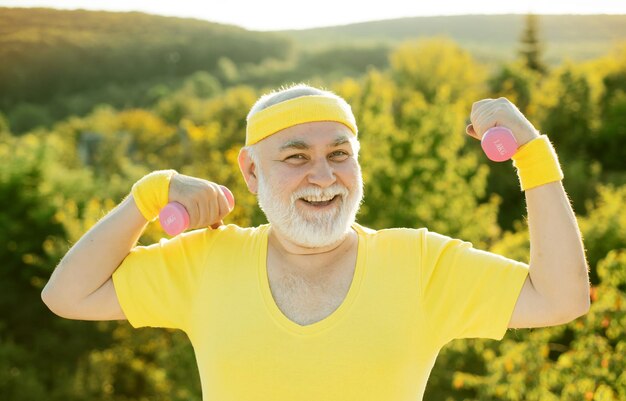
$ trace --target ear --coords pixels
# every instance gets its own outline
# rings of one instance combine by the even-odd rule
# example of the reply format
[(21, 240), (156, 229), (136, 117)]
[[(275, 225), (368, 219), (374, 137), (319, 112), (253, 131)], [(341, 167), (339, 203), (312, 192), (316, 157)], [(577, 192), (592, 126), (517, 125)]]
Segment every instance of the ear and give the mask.
[(258, 190), (258, 181), (256, 173), (256, 167), (246, 148), (242, 148), (239, 153), (238, 157), (238, 161), (240, 169), (245, 180), (248, 188), (251, 193), (256, 194)]

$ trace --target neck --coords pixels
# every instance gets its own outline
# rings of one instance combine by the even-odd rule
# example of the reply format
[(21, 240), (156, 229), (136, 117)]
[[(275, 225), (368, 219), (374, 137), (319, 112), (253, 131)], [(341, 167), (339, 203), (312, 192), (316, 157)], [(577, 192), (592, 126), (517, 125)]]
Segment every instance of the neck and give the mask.
[(308, 248), (295, 244), (270, 226), (270, 230), (268, 234), (268, 269), (273, 269), (282, 272), (281, 274), (294, 274), (316, 280), (320, 277), (326, 277), (329, 275), (335, 274), (340, 267), (345, 265), (346, 260), (355, 254), (358, 241), (358, 236), (355, 230), (351, 228), (347, 231), (343, 238), (335, 243), (324, 247), (314, 248)]
[(275, 229), (274, 227), (270, 226), (268, 241), (270, 245), (276, 249), (281, 255), (288, 257), (292, 257), (312, 255), (322, 256), (323, 255), (331, 255), (351, 244), (355, 234), (354, 229), (351, 228), (347, 231), (345, 233), (341, 239), (334, 243), (321, 247), (305, 247), (295, 243)]

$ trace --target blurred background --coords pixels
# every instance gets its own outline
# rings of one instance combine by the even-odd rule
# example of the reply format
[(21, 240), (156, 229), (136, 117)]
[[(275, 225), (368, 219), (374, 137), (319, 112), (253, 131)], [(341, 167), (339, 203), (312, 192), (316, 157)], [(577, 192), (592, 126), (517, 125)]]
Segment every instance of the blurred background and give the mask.
[[(372, 228), (421, 227), (473, 242), (474, 246), (528, 263), (529, 249), (524, 198), (511, 163), (489, 163), (478, 143), (464, 134), (472, 102), (487, 97), (507, 97), (554, 143), (565, 173), (564, 182), (583, 233), (592, 279), (591, 313), (565, 326), (508, 332), (503, 341), (469, 340), (451, 342), (441, 353), (428, 384), (425, 400), (542, 400), (626, 400), (626, 4), (622, 2), (519, 2), (515, 5), (475, 1), (464, 5), (442, 0), (433, 8), (390, 1), (378, 8), (347, 2), (316, 2), (316, 6), (266, 1), (251, 6), (237, 1), (191, 9), (190, 1), (177, 1), (174, 8), (130, 1), (89, 2), (90, 11), (77, 1), (0, 1), (0, 399), (10, 401), (55, 400), (201, 400), (200, 383), (191, 346), (183, 332), (160, 329), (133, 330), (127, 322), (68, 321), (51, 314), (40, 300), (41, 291), (61, 257), (81, 235), (127, 195), (133, 182), (152, 170), (171, 168), (229, 186), (238, 205), (225, 222), (248, 226), (266, 222), (237, 168), (237, 154), (245, 139), (245, 115), (261, 93), (299, 81), (335, 91), (351, 104), (359, 125), (366, 198), (357, 221)], [(140, 243), (149, 244), (164, 236), (157, 222), (149, 227)]]

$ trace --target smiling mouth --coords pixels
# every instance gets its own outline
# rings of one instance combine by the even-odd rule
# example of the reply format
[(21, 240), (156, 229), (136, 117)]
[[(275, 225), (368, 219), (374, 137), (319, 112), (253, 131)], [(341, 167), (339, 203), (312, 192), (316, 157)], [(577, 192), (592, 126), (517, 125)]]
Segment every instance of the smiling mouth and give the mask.
[(299, 199), (301, 200), (307, 204), (318, 207), (321, 207), (329, 205), (337, 200), (340, 196), (341, 195), (335, 195), (332, 199), (324, 201), (309, 201), (303, 198)]

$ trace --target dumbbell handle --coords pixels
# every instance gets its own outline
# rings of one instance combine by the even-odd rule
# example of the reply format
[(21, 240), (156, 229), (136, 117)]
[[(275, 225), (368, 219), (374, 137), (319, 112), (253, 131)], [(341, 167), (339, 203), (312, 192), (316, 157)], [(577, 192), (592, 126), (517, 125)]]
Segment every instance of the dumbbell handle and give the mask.
[[(183, 205), (177, 202), (170, 202), (160, 211), (159, 216), (160, 223), (166, 233), (171, 236), (176, 236), (189, 228), (190, 221), (189, 220), (189, 214)], [(227, 187), (220, 185), (222, 191), (226, 197), (231, 211), (234, 206), (234, 197), (230, 190)]]

